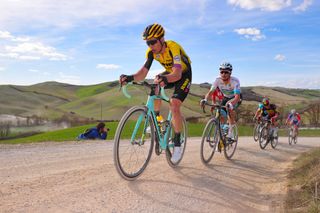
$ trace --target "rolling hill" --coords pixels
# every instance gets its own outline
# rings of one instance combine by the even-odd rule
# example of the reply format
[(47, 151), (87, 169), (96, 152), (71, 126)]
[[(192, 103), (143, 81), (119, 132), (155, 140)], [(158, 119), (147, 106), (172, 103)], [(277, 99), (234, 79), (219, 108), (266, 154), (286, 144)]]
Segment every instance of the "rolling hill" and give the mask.
[[(145, 104), (147, 96), (147, 89), (142, 87), (132, 86), (129, 89), (129, 93), (134, 97), (128, 100), (119, 90), (118, 82), (114, 81), (95, 85), (83, 86), (73, 85), (55, 82), (46, 82), (29, 86), (0, 85), (0, 114), (6, 114), (24, 117), (31, 116), (36, 116), (50, 120), (60, 119), (95, 120), (101, 119), (104, 120), (119, 120), (125, 111), (132, 106), (138, 104)], [(242, 91), (244, 100), (240, 110), (244, 110), (246, 114), (254, 111), (263, 96), (267, 96), (283, 110), (281, 111), (285, 113), (292, 107), (299, 109), (303, 111), (307, 106), (320, 100), (320, 90), (293, 89), (274, 87), (242, 87)], [(205, 117), (198, 105), (200, 99), (207, 92), (210, 85), (206, 83), (202, 84), (193, 84), (189, 95), (184, 104), (182, 110), (186, 118), (197, 117)], [(168, 104), (163, 104), (164, 111), (168, 108)]]

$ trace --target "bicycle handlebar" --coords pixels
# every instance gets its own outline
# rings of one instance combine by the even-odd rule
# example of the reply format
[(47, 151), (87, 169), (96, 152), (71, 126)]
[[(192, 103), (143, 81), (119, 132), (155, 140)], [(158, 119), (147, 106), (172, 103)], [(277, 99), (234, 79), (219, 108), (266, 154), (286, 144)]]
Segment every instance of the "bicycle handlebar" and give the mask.
[[(137, 85), (144, 86), (151, 88), (154, 88), (160, 85), (158, 84), (151, 84), (145, 81), (141, 82), (129, 82), (128, 84), (121, 86), (122, 91), (124, 95), (128, 98), (131, 98), (131, 96), (127, 91), (127, 86), (131, 84)], [(169, 102), (169, 98), (166, 94), (164, 88), (165, 87), (160, 87), (160, 95), (161, 99), (162, 99)]]
[(228, 109), (228, 107), (217, 104), (211, 104), (207, 102), (208, 103), (204, 103), (206, 104), (202, 106), (202, 109), (204, 113), (206, 113), (205, 109), (205, 105), (207, 105), (213, 107), (217, 107), (219, 109), (223, 109), (221, 108), (226, 109)]

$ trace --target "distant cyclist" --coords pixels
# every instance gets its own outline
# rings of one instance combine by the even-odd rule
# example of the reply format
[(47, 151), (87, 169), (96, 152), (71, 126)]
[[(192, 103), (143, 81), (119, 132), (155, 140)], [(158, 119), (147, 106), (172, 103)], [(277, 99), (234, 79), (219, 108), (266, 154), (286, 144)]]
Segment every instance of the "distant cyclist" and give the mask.
[[(203, 106), (207, 103), (209, 97), (210, 97), (219, 89), (223, 96), (223, 98), (220, 105), (227, 106), (229, 113), (228, 119), (229, 127), (228, 133), (227, 137), (232, 139), (235, 136), (231, 135), (233, 134), (233, 127), (235, 124), (235, 117), (236, 115), (235, 110), (241, 103), (241, 98), (240, 81), (235, 77), (231, 76), (233, 68), (230, 62), (223, 62), (219, 67), (220, 76), (216, 78), (209, 91), (205, 96), (205, 99), (200, 100), (200, 104)], [(226, 113), (227, 114), (225, 110), (223, 111)]]
[[(120, 84), (124, 84), (133, 81), (140, 81), (145, 79), (152, 64), (153, 60), (157, 60), (166, 70), (155, 77), (154, 82), (166, 88), (174, 88), (174, 92), (170, 100), (170, 109), (172, 113), (172, 122), (175, 132), (175, 136), (173, 140), (175, 145), (171, 161), (176, 163), (181, 157), (181, 146), (180, 142), (181, 132), (183, 127), (181, 110), (181, 106), (188, 94), (190, 89), (192, 76), (191, 66), (191, 62), (184, 50), (178, 43), (169, 40), (165, 41), (164, 37), (165, 33), (164, 28), (159, 24), (155, 23), (146, 27), (142, 35), (143, 39), (146, 40), (147, 47), (149, 47), (146, 52), (146, 60), (143, 66), (133, 75), (120, 75)], [(156, 100), (154, 103), (154, 108), (158, 117), (160, 113), (161, 100)]]
[(259, 105), (254, 117), (254, 120), (258, 119), (259, 120), (262, 118), (271, 120), (271, 125), (274, 131), (273, 130), (274, 135), (272, 136), (277, 137), (278, 129), (277, 125), (278, 127), (277, 119), (279, 115), (279, 113), (275, 104), (270, 104), (269, 98), (265, 97), (264, 99), (263, 97), (262, 103), (259, 103)]
[(286, 125), (294, 126), (294, 127), (296, 131), (297, 136), (298, 134), (298, 129), (301, 122), (301, 117), (299, 113), (294, 109), (292, 109), (288, 116), (288, 117), (286, 121)]

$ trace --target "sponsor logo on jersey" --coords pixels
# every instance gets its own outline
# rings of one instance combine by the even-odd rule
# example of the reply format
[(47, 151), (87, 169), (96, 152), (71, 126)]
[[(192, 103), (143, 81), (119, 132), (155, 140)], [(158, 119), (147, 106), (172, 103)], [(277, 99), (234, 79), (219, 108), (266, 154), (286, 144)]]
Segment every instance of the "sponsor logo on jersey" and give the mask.
[(179, 61), (180, 62), (181, 61), (180, 56), (181, 55), (178, 55), (173, 57), (174, 61)]
[[(188, 78), (184, 81), (183, 85), (181, 86), (181, 90), (184, 90), (187, 87), (188, 89), (190, 85), (189, 85), (190, 80)], [(188, 86), (188, 87), (187, 86)]]

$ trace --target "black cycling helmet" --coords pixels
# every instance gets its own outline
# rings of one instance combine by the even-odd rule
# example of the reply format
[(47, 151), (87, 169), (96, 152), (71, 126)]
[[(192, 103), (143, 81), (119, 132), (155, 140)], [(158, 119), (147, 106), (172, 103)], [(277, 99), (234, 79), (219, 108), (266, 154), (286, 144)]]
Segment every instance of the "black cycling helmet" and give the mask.
[(159, 24), (156, 23), (152, 24), (146, 27), (142, 35), (144, 41), (145, 40), (152, 38), (156, 38), (159, 39), (165, 35), (165, 33), (164, 28)]

